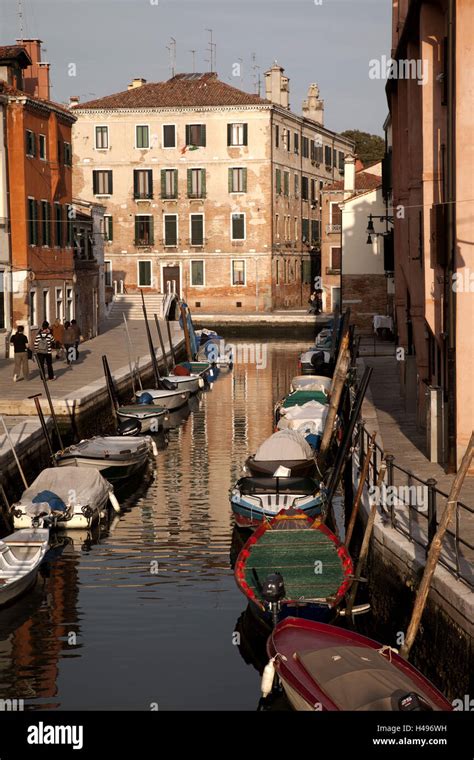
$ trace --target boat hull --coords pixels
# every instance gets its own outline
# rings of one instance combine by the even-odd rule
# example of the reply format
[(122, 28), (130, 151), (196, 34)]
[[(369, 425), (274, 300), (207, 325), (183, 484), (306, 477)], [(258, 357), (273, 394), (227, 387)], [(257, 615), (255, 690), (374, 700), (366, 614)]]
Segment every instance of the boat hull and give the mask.
[(168, 410), (164, 410), (156, 406), (156, 411), (150, 406), (149, 408), (139, 404), (126, 407), (120, 407), (117, 411), (117, 416), (120, 421), (124, 421), (130, 419), (139, 421), (141, 426), (141, 433), (153, 432), (157, 432), (161, 429), (166, 418)]
[[(43, 520), (43, 526), (53, 528), (58, 530), (81, 529), (88, 529), (94, 526), (106, 514), (108, 506), (108, 494), (97, 503), (89, 507), (89, 514), (85, 514), (82, 510), (82, 505), (75, 505), (71, 511), (70, 516), (66, 519), (59, 519)], [(33, 518), (25, 512), (18, 516), (14, 512), (13, 523), (15, 529), (33, 528)]]
[(104, 478), (113, 483), (127, 479), (132, 477), (142, 470), (148, 461), (148, 456), (140, 459), (121, 462), (106, 462), (99, 460), (82, 457), (75, 457), (71, 455), (63, 457), (57, 460), (59, 466), (72, 466), (98, 469)]
[[(240, 527), (254, 530), (260, 526), (264, 520), (271, 520), (276, 516), (276, 512), (268, 510), (252, 505), (246, 504), (240, 500), (235, 500), (231, 498), (231, 507), (235, 520), (236, 524)], [(299, 508), (309, 517), (313, 519), (320, 517), (323, 513), (324, 505), (322, 497), (318, 497), (315, 502), (308, 506)]]
[(0, 541), (0, 609), (13, 602), (27, 591), (34, 585), (40, 565), (44, 558), (48, 547), (49, 531), (42, 529), (36, 529), (32, 531), (20, 532), (9, 535)]
[(170, 411), (179, 409), (186, 405), (189, 398), (190, 392), (189, 390), (179, 389), (176, 391), (165, 391), (153, 389), (145, 389), (141, 391), (137, 391), (135, 395), (138, 400), (143, 393), (150, 394), (157, 405)]

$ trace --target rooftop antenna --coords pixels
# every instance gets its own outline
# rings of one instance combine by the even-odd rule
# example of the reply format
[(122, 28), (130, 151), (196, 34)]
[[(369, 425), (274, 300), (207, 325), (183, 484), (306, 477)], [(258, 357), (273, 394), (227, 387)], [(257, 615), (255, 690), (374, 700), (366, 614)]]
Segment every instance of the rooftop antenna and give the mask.
[(170, 71), (170, 78), (175, 77), (176, 57), (176, 41), (174, 37), (170, 37), (170, 44), (165, 48), (168, 50), (170, 59), (169, 63)]
[(22, 42), (24, 37), (23, 20), (22, 0), (18, 0), (18, 13), (19, 23), (20, 35), (20, 39)]
[(192, 55), (192, 62), (193, 60), (192, 66), (192, 70), (194, 74), (195, 72), (195, 55), (196, 51), (197, 50), (193, 49), (189, 51)]
[(210, 72), (214, 72), (216, 65), (216, 43), (213, 43), (213, 29), (206, 29), (210, 35), (209, 48), (210, 56)]
[(260, 96), (261, 85), (260, 72), (260, 66), (256, 62), (256, 56), (255, 52), (251, 55), (252, 60), (253, 82), (256, 95)]

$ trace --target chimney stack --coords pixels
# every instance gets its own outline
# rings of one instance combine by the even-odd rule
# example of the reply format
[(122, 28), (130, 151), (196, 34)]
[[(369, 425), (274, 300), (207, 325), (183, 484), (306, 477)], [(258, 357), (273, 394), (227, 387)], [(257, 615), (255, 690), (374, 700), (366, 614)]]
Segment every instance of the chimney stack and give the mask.
[(79, 104), (80, 98), (79, 96), (70, 96), (69, 101), (69, 107), (72, 108), (77, 105)]
[(354, 155), (345, 155), (344, 172), (344, 199), (345, 199), (351, 196), (355, 193), (355, 179), (356, 175), (355, 166), (356, 159)]
[(270, 70), (265, 73), (265, 81), (266, 99), (277, 105), (279, 105), (288, 110), (290, 109), (289, 100), (289, 81), (288, 77), (284, 76), (284, 69), (275, 61)]
[(42, 40), (35, 38), (30, 39), (16, 40), (17, 44), (24, 47), (32, 60), (32, 64), (23, 70), (23, 90), (32, 96), (47, 100), (50, 100), (50, 82), (49, 78), (50, 64), (41, 61), (41, 48)]
[(140, 87), (145, 84), (147, 80), (143, 78), (134, 78), (131, 83), (131, 84), (128, 85), (128, 90), (134, 89), (135, 88)]
[(324, 101), (319, 98), (320, 92), (318, 85), (312, 82), (308, 90), (307, 98), (303, 102), (302, 108), (303, 116), (310, 119), (323, 126), (324, 124)]

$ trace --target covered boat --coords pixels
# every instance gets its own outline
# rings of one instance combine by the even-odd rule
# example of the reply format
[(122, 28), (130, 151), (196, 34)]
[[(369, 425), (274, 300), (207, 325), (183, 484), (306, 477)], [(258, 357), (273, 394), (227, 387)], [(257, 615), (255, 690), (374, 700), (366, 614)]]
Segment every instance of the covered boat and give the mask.
[(268, 640), (267, 651), (288, 698), (295, 710), (312, 711), (452, 711), (452, 705), (421, 673), (392, 649), (357, 633), (329, 625), (289, 617), (277, 625)]
[(301, 434), (296, 431), (287, 429), (279, 431), (273, 434), (260, 445), (253, 456), (248, 457), (245, 464), (245, 469), (253, 476), (273, 476), (280, 466), (289, 469), (289, 475), (302, 477), (315, 475), (316, 471), (316, 465), (313, 449)]
[(298, 361), (298, 366), (301, 374), (306, 375), (323, 375), (331, 378), (334, 371), (335, 362), (331, 360), (331, 355), (329, 350), (322, 350), (318, 348), (309, 350), (301, 354)]
[(36, 579), (39, 567), (44, 558), (48, 548), (49, 530), (41, 528), (37, 529), (27, 529), (19, 530), (0, 540), (0, 607), (13, 601), (31, 587)]
[(323, 328), (317, 335), (315, 339), (315, 347), (320, 350), (330, 350), (332, 346), (332, 340), (333, 330), (330, 328)]
[(59, 529), (80, 528), (89, 528), (98, 521), (106, 509), (108, 499), (118, 512), (119, 506), (111, 484), (94, 468), (69, 467), (46, 468), (24, 492), (19, 500), (11, 508), (15, 528), (48, 527), (55, 527)]
[(318, 481), (309, 477), (290, 477), (286, 476), (260, 477), (242, 477), (235, 485), (230, 494), (231, 507), (238, 526), (252, 529), (258, 527), (262, 521), (273, 518), (282, 510), (298, 507), (308, 516), (315, 517), (322, 513), (325, 502), (325, 493)]
[(325, 391), (328, 395), (332, 383), (332, 379), (321, 375), (298, 375), (292, 379), (290, 387), (290, 392), (301, 390), (320, 390)]
[[(116, 411), (119, 422), (123, 422), (127, 420), (133, 420), (140, 423), (140, 432), (144, 433), (149, 431), (158, 432), (163, 427), (163, 423), (168, 416), (169, 412), (168, 410), (154, 404), (132, 404), (120, 406)], [(150, 395), (153, 392), (149, 391)]]
[[(206, 383), (204, 375), (189, 368), (185, 367), (184, 364), (175, 366), (174, 372), (165, 378), (177, 387), (175, 388), (180, 392), (191, 394), (196, 393), (204, 388)], [(156, 389), (150, 388), (145, 391), (150, 394), (153, 398), (158, 400), (159, 398), (160, 391)], [(182, 367), (182, 374), (176, 374), (178, 367)]]
[(283, 416), (287, 414), (289, 410), (295, 407), (301, 407), (311, 401), (317, 402), (319, 404), (324, 405), (328, 405), (328, 397), (326, 392), (322, 389), (309, 390), (306, 389), (302, 390), (297, 390), (292, 392), (276, 404), (275, 409), (275, 423), (278, 424), (279, 419)]
[(55, 460), (59, 466), (93, 467), (99, 470), (104, 478), (112, 482), (126, 479), (134, 475), (144, 467), (149, 459), (150, 454), (157, 455), (156, 443), (149, 436), (124, 440), (124, 436), (96, 436), (89, 439), (85, 439), (58, 452), (54, 456)]
[(328, 411), (328, 405), (312, 400), (300, 406), (295, 406), (280, 409), (280, 417), (277, 424), (278, 429), (282, 430), (287, 429), (295, 430), (304, 436), (312, 435), (319, 439), (322, 435)]
[(298, 508), (279, 512), (273, 520), (264, 522), (247, 541), (237, 559), (234, 572), (237, 584), (246, 597), (269, 622), (291, 616), (302, 617), (326, 622), (336, 616), (338, 607), (352, 583), (353, 566), (352, 561), (346, 549), (329, 529), (319, 521), (314, 521)]

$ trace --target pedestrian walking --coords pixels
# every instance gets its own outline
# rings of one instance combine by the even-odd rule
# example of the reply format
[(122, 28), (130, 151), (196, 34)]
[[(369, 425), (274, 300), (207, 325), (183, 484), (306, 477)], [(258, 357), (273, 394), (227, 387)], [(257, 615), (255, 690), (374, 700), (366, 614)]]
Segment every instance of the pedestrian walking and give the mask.
[(74, 344), (76, 352), (75, 359), (77, 359), (79, 355), (78, 347), (80, 342), (81, 336), (81, 330), (75, 319), (71, 319), (71, 329), (73, 330), (74, 338)]
[(77, 355), (75, 345), (75, 332), (72, 327), (72, 325), (68, 320), (64, 327), (64, 337), (63, 337), (66, 356), (66, 360), (68, 367), (72, 367), (72, 361), (76, 360)]
[(34, 349), (37, 355), (43, 373), (46, 377), (45, 364), (47, 368), (48, 380), (54, 380), (57, 378), (54, 374), (52, 360), (52, 351), (54, 340), (50, 330), (48, 321), (44, 321), (41, 328), (36, 335), (34, 343)]
[(56, 359), (62, 358), (63, 351), (64, 345), (64, 326), (57, 317), (53, 324), (52, 329), (52, 333), (54, 341), (54, 347), (56, 351)]
[(28, 339), (24, 332), (24, 327), (19, 325), (15, 334), (10, 337), (10, 342), (14, 347), (14, 373), (13, 378), (14, 382), (24, 379), (29, 379), (28, 352)]

